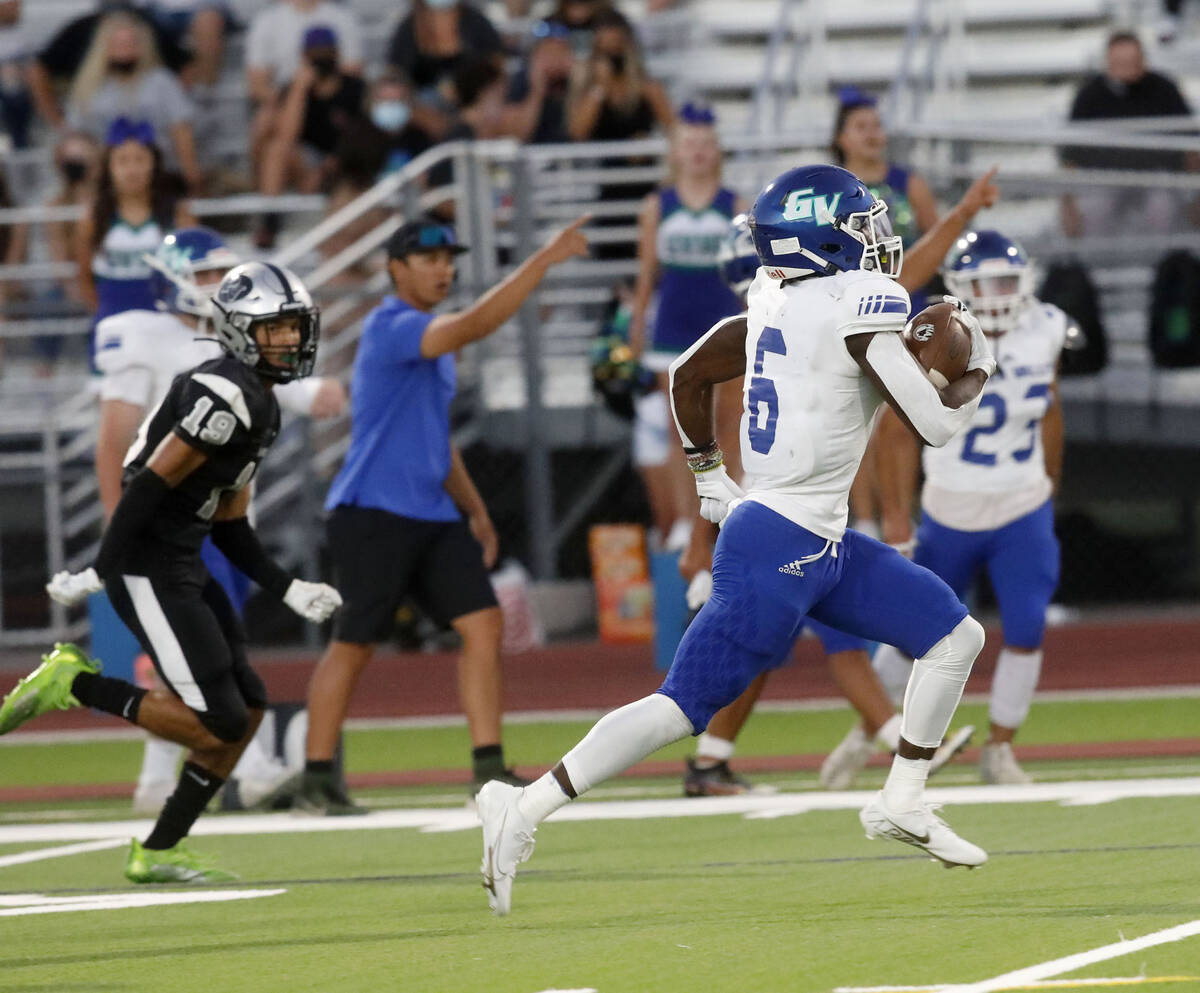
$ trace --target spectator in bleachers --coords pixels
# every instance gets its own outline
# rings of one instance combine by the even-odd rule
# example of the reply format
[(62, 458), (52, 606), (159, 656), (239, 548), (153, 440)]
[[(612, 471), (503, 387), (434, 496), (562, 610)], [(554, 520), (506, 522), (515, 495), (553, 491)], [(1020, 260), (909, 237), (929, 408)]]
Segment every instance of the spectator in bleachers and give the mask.
[(463, 65), (484, 58), (493, 58), (499, 63), (503, 53), (500, 35), (487, 17), (474, 7), (459, 0), (413, 0), (412, 10), (397, 26), (388, 44), (387, 59), (389, 65), (403, 73), (416, 89), (418, 118), (424, 127), (437, 134), (444, 134), (452, 124), (452, 111), (457, 101), (453, 89), (454, 75)]
[(22, 0), (0, 0), (0, 124), (14, 148), (27, 148), (33, 107), (26, 79), (26, 65), (31, 49), (28, 33), (21, 23)]
[(569, 30), (559, 22), (539, 21), (532, 27), (530, 48), (526, 59), (511, 81), (508, 94), (509, 106), (509, 133), (522, 141), (534, 143), (562, 143), (571, 140), (566, 125), (567, 95), (574, 61)]
[(102, 139), (114, 121), (121, 117), (148, 122), (160, 140), (167, 170), (178, 171), (191, 189), (198, 191), (203, 183), (197, 159), (192, 121), (194, 108), (177, 78), (161, 65), (152, 33), (144, 21), (120, 11), (108, 14), (98, 26), (86, 55), (72, 83), (67, 106), (67, 125), (73, 129)]
[(343, 130), (334, 153), (334, 200), (340, 199), (338, 189), (343, 183), (354, 196), (364, 191), (385, 176), (398, 170), (435, 143), (433, 137), (416, 122), (413, 110), (413, 94), (410, 85), (400, 74), (390, 70), (375, 81), (371, 88), (366, 116), (355, 118)]
[[(332, 156), (347, 127), (364, 114), (366, 86), (361, 76), (341, 71), (339, 40), (330, 27), (314, 25), (305, 32), (302, 43), (304, 58), (295, 73), (282, 103), (274, 133), (263, 159), (261, 191), (267, 196), (276, 196), (283, 192), (289, 180), (302, 192), (316, 192), (333, 169)], [(279, 226), (278, 214), (264, 215), (255, 233), (256, 247), (267, 249), (273, 247)]]
[(193, 60), (187, 71), (188, 83), (210, 88), (217, 82), (222, 64), (225, 34), (232, 22), (232, 16), (227, 3), (222, 0), (143, 0), (140, 4), (164, 33), (176, 44), (192, 52)]
[[(1105, 71), (1084, 83), (1073, 100), (1070, 121), (1116, 120), (1147, 117), (1190, 116), (1190, 107), (1173, 80), (1146, 67), (1144, 51), (1138, 37), (1130, 32), (1117, 32), (1108, 39)], [(1172, 190), (1152, 188), (1093, 188), (1092, 192), (1063, 196), (1062, 217), (1064, 231), (1071, 236), (1106, 234), (1124, 230), (1135, 220), (1140, 229), (1158, 233), (1168, 232), (1180, 210), (1182, 198)], [(1181, 171), (1190, 164), (1183, 152), (1135, 148), (1068, 146), (1062, 149), (1063, 164), (1079, 168), (1162, 171)]]
[(247, 34), (245, 54), (246, 78), (253, 110), (250, 149), (256, 179), (261, 180), (259, 172), (265, 150), (273, 135), (281, 108), (281, 96), (304, 59), (303, 39), (308, 29), (319, 26), (331, 28), (338, 40), (341, 73), (362, 76), (365, 60), (361, 25), (353, 11), (346, 5), (325, 0), (276, 0), (253, 17)]
[(554, 9), (546, 16), (548, 21), (562, 25), (569, 30), (572, 47), (578, 57), (587, 57), (592, 50), (594, 32), (600, 18), (620, 18), (632, 32), (632, 26), (616, 9), (610, 0), (555, 0)]
[[(639, 45), (628, 22), (615, 11), (596, 16), (590, 56), (576, 71), (568, 98), (568, 132), (572, 139), (580, 141), (616, 141), (648, 137), (657, 129), (669, 131), (674, 121), (673, 111), (664, 87), (646, 73)], [(601, 201), (638, 201), (655, 188), (655, 182), (623, 181), (603, 184), (600, 189)], [(636, 253), (635, 245), (619, 243), (597, 243), (594, 256), (607, 260), (633, 257)], [(649, 162), (639, 155), (603, 158), (604, 167), (640, 166)], [(628, 224), (629, 218), (605, 215), (595, 218), (598, 227)]]
[[(734, 191), (722, 185), (722, 152), (711, 107), (690, 103), (682, 107), (670, 138), (670, 184), (645, 197), (639, 218), (638, 273), (628, 340), (633, 351), (656, 376), (658, 389), (637, 400), (634, 459), (645, 482), (660, 540), (667, 549), (686, 547), (696, 504), (694, 474), (689, 470), (671, 420), (667, 400), (669, 364), (718, 321), (744, 309), (739, 298), (726, 285), (717, 268), (717, 257), (734, 217), (748, 206)], [(653, 330), (648, 334), (647, 314), (654, 294), (659, 300)], [(741, 400), (736, 394), (737, 410), (719, 410), (720, 419), (739, 417)], [(737, 470), (736, 453), (730, 453), (733, 470)]]
[(162, 153), (156, 143), (153, 129), (148, 123), (119, 118), (107, 132), (95, 193), (76, 232), (75, 256), (79, 268), (78, 281), (80, 296), (94, 316), (94, 323), (113, 314), (134, 309), (154, 310), (156, 300), (146, 255), (153, 255), (165, 234), (174, 228), (195, 224), (189, 209), (164, 170)]
[(113, 12), (120, 12), (149, 28), (153, 34), (156, 56), (169, 71), (178, 75), (191, 63), (192, 54), (177, 44), (145, 14), (126, 4), (103, 3), (99, 11), (68, 22), (39, 52), (30, 67), (29, 82), (34, 102), (40, 116), (56, 130), (66, 127), (65, 114), (55, 88), (67, 88), (77, 75), (91, 49), (97, 31)]
[[(86, 134), (68, 132), (58, 143), (54, 151), (54, 165), (58, 180), (57, 190), (45, 204), (49, 207), (89, 207), (93, 196), (98, 160), (98, 144)], [(31, 256), (53, 263), (75, 263), (79, 221), (71, 220), (54, 220), (32, 230)], [(78, 282), (74, 277), (38, 282), (31, 288), (40, 316), (70, 316), (79, 306)], [(64, 335), (43, 335), (34, 339), (33, 348), (38, 360), (38, 376), (50, 376), (65, 343)]]

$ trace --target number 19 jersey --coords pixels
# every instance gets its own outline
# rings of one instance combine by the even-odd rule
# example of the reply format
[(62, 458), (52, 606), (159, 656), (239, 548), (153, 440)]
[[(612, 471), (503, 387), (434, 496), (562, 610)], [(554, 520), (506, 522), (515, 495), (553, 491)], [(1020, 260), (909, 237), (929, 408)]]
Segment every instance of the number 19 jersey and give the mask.
[(740, 435), (747, 496), (821, 537), (840, 542), (847, 523), (849, 492), (869, 437), (871, 423), (882, 398), (846, 349), (845, 338), (858, 333), (902, 331), (909, 308), (908, 293), (896, 282), (875, 272), (854, 271), (782, 284), (768, 278), (761, 268), (748, 294), (744, 404)]
[(278, 432), (280, 423), (279, 407), (273, 395), (255, 373), (237, 359), (228, 355), (208, 361), (175, 377), (165, 397), (146, 418), (125, 458), (125, 479), (145, 466), (165, 436), (172, 434), (207, 456), (205, 461), (166, 495), (151, 521), (139, 537), (138, 547), (129, 550), (126, 557), (137, 563), (160, 556), (167, 550), (198, 555), (203, 541), (211, 529), (211, 520), (221, 496), (247, 486)]
[(926, 480), (922, 495), (922, 508), (944, 526), (966, 531), (990, 530), (1004, 526), (1036, 509), (1050, 497), (1052, 486), (1046, 471), (1040, 425), (1053, 399), (1051, 392), (1069, 318), (1057, 307), (1035, 301), (1018, 315), (1013, 328), (991, 341), (999, 368), (987, 383), (968, 431), (943, 448), (926, 448), (922, 456)]

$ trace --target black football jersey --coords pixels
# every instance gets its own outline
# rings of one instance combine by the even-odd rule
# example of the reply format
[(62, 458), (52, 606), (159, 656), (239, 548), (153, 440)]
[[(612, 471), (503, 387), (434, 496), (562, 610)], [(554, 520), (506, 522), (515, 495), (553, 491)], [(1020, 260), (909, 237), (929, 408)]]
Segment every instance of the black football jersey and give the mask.
[(207, 455), (206, 461), (166, 495), (140, 537), (152, 544), (162, 543), (182, 551), (197, 553), (210, 528), (220, 498), (249, 484), (280, 428), (279, 406), (272, 393), (251, 369), (232, 356), (221, 356), (177, 376), (160, 404), (143, 422), (125, 460), (125, 480), (143, 468), (168, 432)]

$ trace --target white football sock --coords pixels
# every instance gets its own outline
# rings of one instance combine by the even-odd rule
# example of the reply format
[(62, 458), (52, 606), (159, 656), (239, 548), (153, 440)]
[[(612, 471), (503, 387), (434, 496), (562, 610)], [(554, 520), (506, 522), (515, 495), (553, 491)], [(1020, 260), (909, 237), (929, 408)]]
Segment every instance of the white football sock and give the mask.
[(705, 732), (698, 737), (695, 755), (699, 758), (710, 759), (718, 761), (727, 761), (732, 758), (735, 751), (735, 742)]
[(556, 810), (565, 805), (570, 800), (551, 771), (547, 773), (523, 789), (517, 803), (518, 808), (524, 816), (536, 825)]
[(597, 723), (582, 741), (569, 751), (562, 761), (576, 794), (580, 796), (595, 785), (606, 780), (668, 744), (694, 733), (691, 723), (674, 701), (660, 693), (655, 693), (607, 714)]
[(923, 759), (906, 759), (897, 755), (894, 759), (882, 792), (885, 805), (888, 809), (896, 813), (902, 813), (918, 809), (927, 779), (931, 760)]
[(991, 722), (1003, 728), (1018, 729), (1027, 717), (1039, 679), (1043, 656), (1041, 649), (1031, 652), (1018, 652), (1006, 646), (999, 654), (992, 682), (989, 717)]
[(985, 633), (980, 624), (968, 615), (955, 628), (951, 633), (934, 645), (924, 657), (915, 661), (905, 696), (902, 724), (902, 737), (914, 746), (925, 748), (935, 748), (940, 745), (959, 702), (975, 659), (984, 645)]
[(905, 692), (912, 670), (912, 660), (898, 649), (891, 645), (881, 644), (873, 656), (872, 665), (888, 697), (895, 706), (899, 707), (904, 698)]
[(145, 741), (142, 766), (139, 776), (139, 785), (168, 781), (175, 782), (178, 776), (178, 766), (185, 750), (183, 746), (148, 734)]
[(900, 714), (895, 714), (875, 733), (874, 740), (876, 745), (882, 749), (894, 753), (898, 750), (901, 733), (902, 720)]

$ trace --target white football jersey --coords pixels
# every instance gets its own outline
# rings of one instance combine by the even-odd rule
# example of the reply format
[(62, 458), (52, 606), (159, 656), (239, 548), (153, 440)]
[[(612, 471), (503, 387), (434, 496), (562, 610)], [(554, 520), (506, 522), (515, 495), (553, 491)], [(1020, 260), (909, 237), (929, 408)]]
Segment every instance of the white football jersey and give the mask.
[(760, 269), (748, 293), (747, 368), (741, 429), (741, 449), (748, 497), (822, 537), (840, 541), (847, 523), (849, 491), (867, 443), (872, 421), (882, 398), (845, 347), (846, 336), (876, 331), (901, 332), (907, 319), (910, 298), (898, 283), (874, 272), (852, 271), (780, 285)]
[[(95, 362), (102, 375), (100, 400), (120, 400), (148, 411), (156, 407), (166, 394), (175, 376), (222, 354), (222, 348), (215, 339), (199, 337), (196, 331), (173, 313), (144, 310), (131, 310), (105, 318), (97, 324)], [(280, 406), (294, 413), (308, 414), (320, 380), (311, 378), (277, 386), (275, 393)]]
[(1050, 497), (1052, 486), (1046, 471), (1040, 424), (1053, 399), (1051, 393), (1069, 318), (1057, 307), (1035, 301), (1021, 312), (1013, 329), (991, 341), (999, 369), (985, 385), (982, 399), (967, 431), (943, 448), (924, 448), (923, 465), (926, 479), (921, 505), (936, 520), (949, 527), (971, 531), (996, 529), (1034, 510)]

